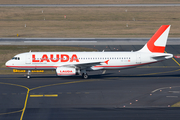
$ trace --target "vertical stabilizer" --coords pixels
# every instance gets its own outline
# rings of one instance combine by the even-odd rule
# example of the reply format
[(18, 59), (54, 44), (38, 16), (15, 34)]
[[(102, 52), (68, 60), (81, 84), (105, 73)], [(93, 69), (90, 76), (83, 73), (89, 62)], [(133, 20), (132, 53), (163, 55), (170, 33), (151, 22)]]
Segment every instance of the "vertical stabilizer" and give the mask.
[(160, 53), (164, 53), (164, 52), (166, 45), (169, 32), (170, 28), (170, 25), (162, 25), (158, 30), (145, 45), (142, 49), (137, 52), (145, 52)]

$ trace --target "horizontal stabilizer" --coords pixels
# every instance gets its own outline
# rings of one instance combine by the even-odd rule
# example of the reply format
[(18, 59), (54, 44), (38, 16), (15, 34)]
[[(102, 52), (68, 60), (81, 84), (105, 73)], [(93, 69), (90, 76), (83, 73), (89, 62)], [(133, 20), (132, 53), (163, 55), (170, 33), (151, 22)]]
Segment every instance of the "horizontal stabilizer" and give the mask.
[(163, 58), (168, 59), (173, 57), (173, 55), (171, 54), (165, 53), (167, 54), (161, 55), (155, 55), (151, 56), (151, 58), (156, 59), (165, 59)]

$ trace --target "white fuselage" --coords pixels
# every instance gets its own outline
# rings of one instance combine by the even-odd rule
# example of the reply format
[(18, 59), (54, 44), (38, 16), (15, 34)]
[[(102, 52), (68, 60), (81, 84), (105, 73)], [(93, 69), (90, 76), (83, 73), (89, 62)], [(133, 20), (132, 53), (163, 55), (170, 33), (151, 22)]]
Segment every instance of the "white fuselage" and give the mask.
[[(153, 53), (133, 52), (30, 52), (26, 53), (22, 53), (17, 55), (12, 59), (8, 61), (7, 60), (6, 66), (10, 68), (19, 69), (26, 69), (30, 70), (35, 69), (56, 69), (57, 67), (72, 66), (76, 66), (81, 65), (87, 70), (92, 70), (113, 69), (121, 69), (139, 66), (139, 65), (143, 65), (165, 60), (172, 57), (172, 54), (164, 53)], [(91, 64), (91, 67), (88, 66), (88, 64)], [(94, 65), (92, 63), (97, 63)]]

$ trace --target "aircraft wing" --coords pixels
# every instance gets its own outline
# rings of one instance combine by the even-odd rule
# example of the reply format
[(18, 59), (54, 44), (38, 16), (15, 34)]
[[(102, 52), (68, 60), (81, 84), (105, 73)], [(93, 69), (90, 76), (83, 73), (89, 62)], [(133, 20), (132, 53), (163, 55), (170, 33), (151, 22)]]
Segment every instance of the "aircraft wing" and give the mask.
[(74, 67), (72, 68), (76, 67), (82, 69), (90, 68), (90, 67), (98, 65), (107, 64), (108, 64), (108, 62), (109, 60), (105, 61), (101, 61), (103, 62), (98, 61), (90, 62), (77, 63), (73, 63), (61, 65), (63, 67)]
[(77, 67), (82, 69), (89, 68), (93, 66), (99, 65), (103, 62), (88, 62), (86, 63), (79, 63), (71, 64), (63, 65), (63, 67)]

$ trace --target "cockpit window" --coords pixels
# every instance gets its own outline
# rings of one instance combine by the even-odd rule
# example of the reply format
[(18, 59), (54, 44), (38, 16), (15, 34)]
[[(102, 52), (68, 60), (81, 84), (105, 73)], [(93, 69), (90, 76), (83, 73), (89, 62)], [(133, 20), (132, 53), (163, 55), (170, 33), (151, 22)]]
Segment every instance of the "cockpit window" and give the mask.
[(12, 60), (20, 60), (20, 57), (13, 57)]

